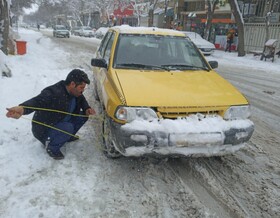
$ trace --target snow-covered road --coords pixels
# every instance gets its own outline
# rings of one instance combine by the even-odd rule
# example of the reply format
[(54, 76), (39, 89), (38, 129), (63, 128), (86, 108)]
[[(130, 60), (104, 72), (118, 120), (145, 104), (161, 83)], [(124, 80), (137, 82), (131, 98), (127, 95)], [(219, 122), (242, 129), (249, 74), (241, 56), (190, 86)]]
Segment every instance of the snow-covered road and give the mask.
[[(0, 80), (2, 87), (0, 91), (6, 95), (0, 99), (6, 105), (0, 106), (2, 113), (1, 120), (0, 159), (0, 217), (145, 217), (278, 217), (280, 212), (280, 150), (278, 149), (280, 140), (279, 128), (280, 118), (280, 69), (280, 58), (273, 65), (269, 62), (261, 62), (250, 57), (244, 61), (240, 61), (237, 68), (233, 62), (239, 60), (234, 53), (229, 54), (218, 51), (208, 59), (217, 59), (220, 65), (217, 71), (236, 86), (247, 96), (253, 107), (253, 119), (256, 129), (252, 138), (245, 149), (229, 156), (208, 158), (157, 159), (143, 158), (122, 158), (114, 160), (108, 159), (102, 153), (100, 143), (102, 143), (100, 132), (101, 122), (98, 118), (90, 120), (80, 131), (81, 139), (66, 146), (66, 158), (61, 161), (52, 160), (45, 154), (40, 145), (32, 136), (29, 122), (25, 120), (11, 121), (3, 116), (5, 107), (12, 106), (39, 92), (46, 84), (56, 82), (58, 78), (63, 79), (70, 69), (77, 67), (84, 68), (92, 78), (90, 60), (94, 54), (93, 50), (98, 42), (93, 39), (76, 42), (65, 39), (49, 38), (40, 34), (29, 31), (24, 31), (23, 36), (30, 38), (29, 47), (29, 52), (38, 52), (46, 61), (35, 60), (38, 64), (31, 66), (25, 66), (24, 71), (17, 67), (13, 67), (13, 78)], [(101, 107), (92, 96), (92, 86), (88, 87), (86, 94), (90, 103), (99, 112)], [(32, 56), (18, 58), (19, 63), (22, 63)], [(23, 92), (24, 97), (16, 97), (15, 92)], [(27, 89), (32, 89), (34, 93), (24, 93)], [(250, 67), (247, 62), (256, 63)], [(16, 85), (16, 79), (22, 79)]]

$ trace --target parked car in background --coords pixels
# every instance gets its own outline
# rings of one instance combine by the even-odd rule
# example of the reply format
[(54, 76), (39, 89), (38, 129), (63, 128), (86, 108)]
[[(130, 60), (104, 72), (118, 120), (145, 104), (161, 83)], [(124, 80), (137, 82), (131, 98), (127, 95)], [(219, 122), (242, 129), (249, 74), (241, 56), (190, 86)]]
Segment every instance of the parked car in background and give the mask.
[(81, 27), (79, 26), (75, 26), (77, 27), (73, 27), (71, 31), (71, 34), (74, 35), (79, 36), (80, 34)]
[(191, 40), (181, 32), (172, 30), (152, 27), (131, 27), (127, 26), (117, 26), (110, 28), (102, 40), (94, 58), (92, 59), (91, 64), (94, 68), (94, 96), (100, 102), (104, 117), (102, 126), (103, 146), (104, 152), (107, 157), (152, 155), (173, 156), (215, 156), (233, 153), (244, 147), (254, 131), (254, 124), (249, 120), (250, 114), (250, 106), (247, 99), (231, 84), (213, 70), (219, 66), (217, 61), (207, 61)]
[(88, 26), (82, 26), (79, 33), (80, 36), (89, 37), (94, 37), (95, 35), (95, 31), (93, 30), (94, 29)]
[(216, 49), (214, 44), (202, 38), (198, 33), (194, 32), (184, 32), (183, 30), (183, 33), (191, 39), (194, 43), (201, 51), (204, 55), (211, 55), (214, 51)]
[(102, 39), (107, 32), (109, 28), (105, 27), (100, 27), (100, 28), (96, 30), (95, 35), (96, 38)]
[(70, 34), (69, 29), (68, 31), (64, 25), (55, 25), (53, 28), (53, 36), (56, 37), (63, 37), (67, 38), (65, 37), (69, 38), (70, 36)]

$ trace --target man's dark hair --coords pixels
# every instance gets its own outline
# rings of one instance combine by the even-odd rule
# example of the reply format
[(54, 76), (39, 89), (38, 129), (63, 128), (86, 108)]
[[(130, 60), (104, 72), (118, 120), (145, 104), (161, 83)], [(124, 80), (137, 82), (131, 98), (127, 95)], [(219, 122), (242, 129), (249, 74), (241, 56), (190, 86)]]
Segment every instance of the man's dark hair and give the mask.
[(90, 84), (90, 81), (86, 73), (83, 71), (79, 69), (73, 69), (67, 76), (66, 80), (65, 81), (66, 85), (69, 85), (72, 81), (75, 82), (76, 86), (77, 85), (83, 84), (81, 83), (83, 82), (87, 84)]

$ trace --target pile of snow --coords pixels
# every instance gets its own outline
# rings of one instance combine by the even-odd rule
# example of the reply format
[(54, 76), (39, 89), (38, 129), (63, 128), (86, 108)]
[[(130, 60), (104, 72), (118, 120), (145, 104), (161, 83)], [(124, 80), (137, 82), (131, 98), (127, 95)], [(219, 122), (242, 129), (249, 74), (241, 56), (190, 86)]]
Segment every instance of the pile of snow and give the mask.
[(0, 51), (0, 74), (1, 72), (2, 76), (11, 77), (12, 73), (11, 75), (11, 70), (9, 68), (6, 63), (7, 61), (7, 57), (2, 51), (1, 49)]
[(247, 54), (247, 55), (243, 57), (239, 57), (237, 56), (237, 52), (232, 52), (230, 53), (219, 50), (215, 50), (215, 52), (210, 56), (205, 57), (208, 61), (215, 60), (219, 62), (219, 66), (221, 64), (230, 65), (236, 68), (241, 68), (243, 69), (248, 68), (248, 70), (253, 71), (254, 69), (263, 70), (267, 72), (268, 73), (279, 73), (280, 65), (280, 59), (276, 54), (273, 63), (270, 58), (265, 61), (261, 61), (259, 56), (255, 56), (252, 54)]
[(214, 132), (224, 132), (230, 129), (234, 129), (247, 128), (254, 124), (248, 120), (237, 120), (225, 121), (222, 117), (215, 115), (209, 115), (205, 116), (201, 114), (196, 115), (192, 115), (186, 118), (179, 118), (175, 120), (167, 119), (163, 119), (150, 121), (144, 120), (139, 119), (126, 124), (122, 127), (124, 130), (147, 131), (151, 133), (154, 132), (163, 132), (168, 134), (171, 133), (191, 133)]

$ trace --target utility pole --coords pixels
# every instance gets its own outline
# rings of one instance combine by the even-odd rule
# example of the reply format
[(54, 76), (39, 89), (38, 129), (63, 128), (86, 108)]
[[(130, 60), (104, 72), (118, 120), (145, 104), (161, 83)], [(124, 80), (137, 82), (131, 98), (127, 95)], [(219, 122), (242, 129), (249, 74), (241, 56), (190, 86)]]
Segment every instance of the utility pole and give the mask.
[(167, 12), (168, 4), (168, 0), (165, 0), (165, 4), (164, 17), (164, 28), (167, 28)]

